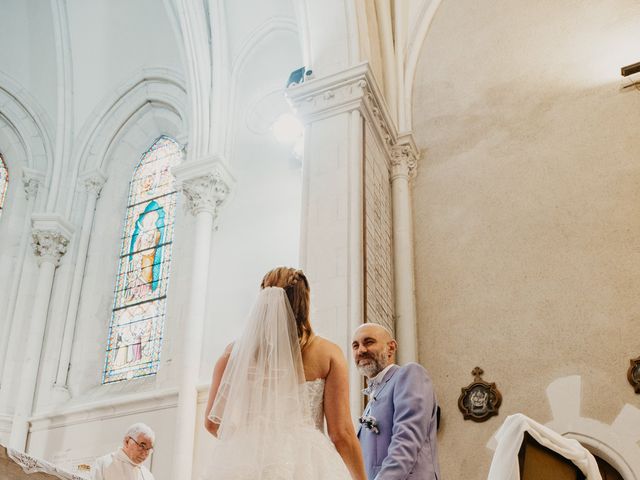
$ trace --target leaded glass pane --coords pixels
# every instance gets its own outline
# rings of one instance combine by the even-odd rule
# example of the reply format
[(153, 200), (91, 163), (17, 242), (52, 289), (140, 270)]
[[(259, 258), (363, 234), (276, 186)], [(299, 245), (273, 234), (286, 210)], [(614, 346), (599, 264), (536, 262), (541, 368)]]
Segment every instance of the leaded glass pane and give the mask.
[(4, 205), (4, 202), (8, 185), (8, 170), (4, 161), (2, 155), (0, 155), (0, 215), (2, 214), (2, 210)]
[(175, 181), (170, 170), (181, 161), (181, 147), (173, 140), (163, 135), (144, 153), (131, 181), (125, 218), (106, 357), (103, 384), (155, 374), (159, 366), (169, 278), (176, 203)]

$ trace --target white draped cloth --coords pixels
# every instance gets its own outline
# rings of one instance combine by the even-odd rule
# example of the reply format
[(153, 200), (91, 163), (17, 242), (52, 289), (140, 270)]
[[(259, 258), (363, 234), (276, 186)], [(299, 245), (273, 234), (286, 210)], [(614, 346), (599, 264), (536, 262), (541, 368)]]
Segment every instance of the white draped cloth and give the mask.
[(566, 458), (575, 464), (589, 480), (602, 480), (597, 464), (593, 455), (576, 440), (567, 438), (521, 414), (515, 414), (508, 417), (495, 435), (498, 443), (494, 454), (487, 480), (520, 480), (518, 454), (526, 431), (541, 445), (548, 448)]
[(95, 463), (91, 478), (93, 480), (155, 480), (152, 474), (144, 465), (133, 463), (121, 448), (115, 452), (104, 456), (97, 459)]
[[(0, 444), (0, 462), (7, 458), (20, 467), (26, 474), (43, 473), (49, 476), (65, 480), (86, 480), (85, 477), (68, 472), (58, 466), (25, 453), (9, 448), (7, 448)], [(3, 466), (0, 466), (1, 471)]]

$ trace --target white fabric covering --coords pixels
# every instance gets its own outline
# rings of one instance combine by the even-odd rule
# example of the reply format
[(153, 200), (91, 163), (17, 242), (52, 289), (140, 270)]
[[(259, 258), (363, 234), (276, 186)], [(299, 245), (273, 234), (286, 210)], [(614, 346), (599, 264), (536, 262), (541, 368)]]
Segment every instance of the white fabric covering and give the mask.
[(515, 414), (506, 418), (496, 435), (497, 445), (490, 468), (488, 480), (520, 480), (518, 454), (526, 431), (541, 445), (554, 451), (571, 461), (582, 471), (588, 480), (602, 480), (597, 464), (593, 455), (574, 439), (569, 439), (521, 414)]
[[(5, 451), (8, 458), (19, 466), (26, 474), (43, 473), (53, 477), (65, 480), (87, 480), (82, 476), (68, 472), (53, 464), (43, 460), (34, 457), (25, 453), (10, 448), (6, 448), (0, 444), (0, 461), (4, 455)], [(11, 474), (10, 478), (14, 478)], [(3, 470), (1, 466), (0, 470)], [(1, 478), (4, 480), (4, 476)]]

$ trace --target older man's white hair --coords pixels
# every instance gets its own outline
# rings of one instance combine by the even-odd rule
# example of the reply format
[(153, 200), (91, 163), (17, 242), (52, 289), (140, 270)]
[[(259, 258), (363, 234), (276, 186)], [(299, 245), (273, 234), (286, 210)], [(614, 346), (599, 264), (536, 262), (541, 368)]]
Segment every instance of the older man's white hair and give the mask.
[(125, 434), (125, 438), (130, 437), (137, 441), (137, 435), (143, 434), (150, 438), (152, 442), (155, 442), (155, 432), (147, 425), (141, 422), (139, 422), (130, 426)]

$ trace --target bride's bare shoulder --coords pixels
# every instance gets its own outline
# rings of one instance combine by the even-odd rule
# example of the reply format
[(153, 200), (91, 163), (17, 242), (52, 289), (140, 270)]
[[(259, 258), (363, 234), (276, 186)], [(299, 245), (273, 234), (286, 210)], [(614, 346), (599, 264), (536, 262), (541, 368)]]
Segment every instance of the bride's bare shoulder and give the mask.
[(316, 336), (315, 343), (318, 350), (324, 353), (332, 356), (337, 355), (343, 356), (342, 349), (335, 343), (321, 336)]

